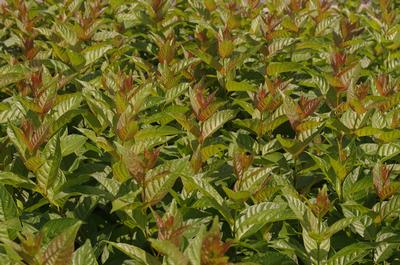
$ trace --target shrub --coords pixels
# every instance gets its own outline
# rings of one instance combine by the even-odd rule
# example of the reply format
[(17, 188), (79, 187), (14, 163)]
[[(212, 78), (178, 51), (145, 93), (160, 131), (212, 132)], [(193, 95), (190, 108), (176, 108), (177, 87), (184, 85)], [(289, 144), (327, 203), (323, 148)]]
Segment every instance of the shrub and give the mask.
[(0, 2), (0, 130), (1, 134), (0, 211), (0, 264), (56, 265), (135, 264), (148, 265), (307, 264), (396, 264), (400, 262), (399, 182), (400, 134), (400, 84), (399, 77), (400, 9), (397, 1), (292, 0), (280, 1), (243, 0), (92, 0), (36, 1), (10, 0)]

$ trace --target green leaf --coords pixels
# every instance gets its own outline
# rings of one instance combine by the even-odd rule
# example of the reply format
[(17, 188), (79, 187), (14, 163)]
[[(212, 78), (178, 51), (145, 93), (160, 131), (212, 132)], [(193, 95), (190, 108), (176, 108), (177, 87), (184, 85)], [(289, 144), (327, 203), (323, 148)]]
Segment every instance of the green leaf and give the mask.
[(202, 178), (202, 175), (198, 175), (191, 178), (189, 179), (192, 183), (196, 185), (199, 190), (205, 195), (211, 198), (215, 199), (218, 204), (222, 204), (224, 200), (217, 190), (206, 180)]
[(330, 157), (329, 159), (330, 163), (336, 175), (341, 182), (344, 180), (347, 174), (347, 171), (345, 166), (344, 163), (341, 162)]
[(384, 157), (382, 159), (382, 161), (388, 160), (400, 153), (400, 147), (398, 144), (394, 143), (386, 143), (388, 144), (383, 144), (379, 147), (378, 148), (377, 152), (380, 157)]
[(200, 229), (196, 235), (196, 237), (189, 242), (189, 246), (186, 248), (184, 253), (189, 259), (192, 265), (201, 265), (201, 251), (204, 235), (206, 229), (204, 225), (203, 224), (200, 228)]
[[(41, 190), (44, 194), (47, 194), (49, 189), (53, 188), (55, 183), (59, 180), (59, 169), (61, 162), (61, 154), (60, 137), (61, 136), (57, 135), (53, 137), (55, 137), (56, 141), (50, 141), (46, 147), (50, 150), (54, 150), (54, 151), (49, 158), (45, 160), (44, 164), (39, 168), (36, 174), (37, 185)], [(50, 147), (51, 144), (54, 144), (54, 146)]]
[(221, 153), (222, 151), (226, 149), (226, 147), (222, 144), (216, 144), (214, 145), (209, 145), (202, 148), (201, 151), (202, 160), (205, 161), (206, 161), (210, 158)]
[(272, 170), (275, 168), (271, 167), (267, 167), (259, 168), (253, 167), (255, 168), (250, 168), (247, 170), (245, 172), (242, 179), (238, 182), (237, 189), (240, 191), (248, 191), (253, 193), (255, 191), (271, 176)]
[(285, 195), (285, 197), (287, 201), (289, 206), (297, 218), (301, 223), (304, 228), (310, 232), (315, 231), (317, 231), (318, 224), (318, 220), (313, 213), (309, 207), (303, 202), (299, 199), (289, 193), (289, 194)]
[(60, 141), (60, 145), (62, 157), (64, 157), (70, 154), (74, 153), (79, 152), (85, 143), (86, 143), (87, 139), (85, 136), (75, 134), (71, 134), (64, 137), (62, 137)]
[(350, 265), (359, 262), (368, 254), (371, 247), (367, 244), (361, 243), (357, 243), (345, 247), (343, 248), (330, 258), (328, 259), (327, 264), (330, 265)]
[(236, 112), (232, 110), (222, 110), (224, 111), (219, 111), (212, 116), (202, 124), (201, 131), (201, 136), (203, 140), (210, 136), (214, 133), (228, 121), (234, 118), (236, 114)]
[(151, 204), (154, 204), (158, 202), (168, 193), (169, 189), (171, 189), (175, 182), (178, 177), (178, 175), (173, 173), (174, 172), (170, 172), (158, 175), (157, 175), (150, 178), (145, 184), (145, 201)]
[(220, 70), (222, 67), (222, 65), (211, 55), (199, 49), (194, 45), (189, 45), (184, 47), (187, 49), (197, 57), (201, 59), (204, 62), (212, 67), (217, 70)]
[(182, 83), (170, 89), (166, 92), (165, 97), (166, 101), (169, 102), (170, 102), (176, 98), (180, 96), (189, 90), (190, 86), (190, 84), (188, 83)]
[(297, 218), (293, 214), (291, 210), (287, 208), (287, 204), (283, 203), (265, 202), (248, 207), (239, 214), (239, 218), (235, 221), (235, 226), (237, 229), (236, 234), (236, 238), (239, 240), (249, 236), (255, 233), (265, 225), (265, 224), (284, 220), (293, 219)]
[(20, 154), (23, 158), (25, 157), (25, 153), (27, 149), (27, 142), (21, 129), (18, 128), (12, 124), (8, 124), (10, 125), (7, 128), (7, 136), (16, 147)]
[(232, 225), (234, 221), (228, 207), (224, 204), (224, 200), (217, 190), (206, 180), (202, 178), (202, 174), (198, 174), (198, 175), (190, 178), (185, 176), (184, 180), (193, 185), (193, 189), (200, 191), (200, 193), (204, 195), (204, 197), (202, 197), (203, 201), (197, 201), (199, 207), (212, 207), (218, 210), (231, 225)]
[(365, 115), (366, 114), (361, 115), (350, 109), (349, 109), (341, 116), (340, 121), (349, 129), (357, 129), (360, 127), (362, 120)]
[(384, 201), (380, 203), (377, 204), (374, 208), (374, 210), (378, 212), (382, 218), (383, 220), (391, 215), (396, 215), (400, 214), (399, 210), (400, 208), (400, 195), (395, 195), (388, 201)]
[(304, 248), (297, 243), (289, 242), (288, 240), (278, 239), (280, 240), (275, 240), (271, 242), (271, 245), (276, 249), (280, 250), (284, 253), (287, 253), (287, 255), (291, 256), (297, 264), (297, 257), (301, 259), (304, 263), (305, 264), (311, 264), (310, 261), (310, 257), (306, 252)]
[(296, 42), (296, 39), (292, 38), (280, 38), (272, 41), (272, 42), (268, 47), (269, 54), (270, 56), (279, 51)]
[(119, 162), (114, 163), (112, 167), (113, 171), (113, 177), (120, 182), (123, 182), (129, 179), (130, 177), (128, 170), (126, 166), (122, 161), (117, 161)]
[(84, 0), (73, 0), (73, 2), (72, 0), (68, 6), (68, 11), (72, 14), (80, 7), (83, 1)]
[(100, 184), (104, 186), (108, 192), (114, 196), (116, 196), (120, 187), (120, 185), (118, 181), (107, 177), (110, 173), (111, 172), (111, 168), (110, 167), (106, 167), (103, 172), (96, 172), (92, 174), (91, 173), (91, 177), (95, 178)]
[(15, 240), (16, 234), (19, 229), (20, 231), (20, 225), (19, 216), (18, 212), (17, 207), (11, 195), (3, 185), (0, 185), (0, 240), (7, 239)]
[(368, 127), (362, 127), (364, 128), (357, 129), (355, 132), (355, 133), (358, 137), (369, 136), (379, 135), (381, 132), (381, 130), (376, 128)]
[(272, 264), (289, 265), (294, 265), (298, 264), (294, 261), (288, 256), (278, 252), (272, 251), (267, 251), (253, 255), (247, 259), (246, 260), (254, 262), (258, 265), (268, 265)]
[(95, 62), (106, 54), (106, 52), (113, 48), (111, 47), (113, 46), (106, 44), (97, 44), (85, 49), (82, 53), (86, 61), (86, 64), (84, 65), (87, 65), (91, 64)]
[(331, 238), (333, 235), (342, 230), (346, 228), (350, 225), (356, 221), (357, 221), (361, 218), (359, 217), (346, 217), (348, 218), (343, 218), (337, 221), (326, 229), (324, 232), (319, 235), (318, 234), (315, 238), (321, 241), (324, 240)]
[(388, 142), (393, 142), (398, 139), (400, 138), (400, 130), (393, 130), (389, 131), (383, 132), (378, 135), (377, 134), (377, 138), (383, 141)]
[(398, 237), (396, 233), (392, 232), (388, 232), (382, 231), (377, 236), (377, 240), (376, 238), (377, 245), (374, 250), (374, 262), (377, 263), (383, 262), (389, 260), (393, 254), (400, 245), (400, 243), (391, 243), (392, 239), (397, 242)]
[(130, 192), (125, 195), (120, 197), (115, 200), (112, 201), (112, 208), (110, 212), (111, 213), (112, 213), (119, 210), (133, 210), (143, 205), (137, 200), (136, 196), (142, 192), (142, 188), (138, 189)]
[(303, 141), (288, 139), (283, 138), (281, 135), (277, 135), (276, 139), (279, 141), (279, 142), (284, 148), (286, 150), (295, 157), (299, 156), (304, 150), (307, 146), (314, 138), (316, 136), (317, 136), (324, 126), (322, 125), (310, 135)]
[(187, 257), (183, 255), (183, 254), (178, 248), (178, 247), (171, 242), (166, 240), (160, 240), (150, 239), (151, 244), (154, 249), (163, 254), (172, 262), (177, 265), (187, 265), (189, 261)]
[(42, 241), (44, 245), (48, 244), (50, 241), (59, 235), (64, 231), (80, 223), (80, 221), (76, 219), (70, 218), (58, 218), (47, 221), (41, 228), (41, 233), (43, 234), (43, 238)]
[(29, 178), (13, 173), (14, 172), (2, 171), (4, 172), (0, 172), (0, 184), (4, 185), (8, 185), (18, 188), (22, 187), (28, 189), (32, 189), (36, 186), (35, 185)]
[(68, 55), (69, 60), (73, 66), (80, 66), (84, 64), (85, 62), (85, 58), (81, 55), (78, 53), (68, 49), (66, 51), (67, 57)]
[(164, 137), (162, 136), (176, 135), (182, 132), (182, 131), (170, 126), (162, 126), (158, 127), (147, 128), (140, 130), (136, 133), (135, 138), (138, 141), (149, 140), (147, 139), (155, 138)]
[(251, 195), (251, 193), (247, 191), (234, 191), (226, 187), (222, 187), (225, 193), (229, 198), (230, 199), (234, 201), (240, 202), (241, 201), (246, 201)]
[(81, 224), (82, 223), (78, 222), (76, 224), (70, 227), (56, 237), (52, 240), (50, 242), (45, 251), (43, 255), (43, 265), (55, 265), (70, 264), (73, 255), (75, 238)]
[(323, 35), (327, 34), (328, 29), (330, 29), (332, 30), (334, 26), (337, 21), (338, 18), (334, 16), (329, 16), (318, 23), (317, 27), (315, 29), (315, 34), (318, 35)]
[(247, 91), (252, 92), (256, 91), (256, 88), (252, 85), (244, 81), (238, 82), (230, 80), (228, 80), (226, 84), (226, 87), (227, 91), (231, 92), (236, 91)]
[(98, 265), (97, 261), (95, 256), (91, 245), (90, 240), (86, 240), (85, 244), (82, 245), (79, 249), (74, 252), (72, 260), (72, 265), (83, 265), (81, 264), (90, 265)]
[(55, 30), (69, 45), (73, 46), (78, 42), (78, 38), (76, 33), (74, 31), (71, 26), (66, 23), (57, 23), (53, 26), (55, 26)]
[(0, 74), (0, 88), (2, 88), (11, 85), (9, 84), (13, 84), (23, 79), (24, 77), (24, 75), (20, 73), (8, 73), (6, 74)]
[(161, 265), (157, 258), (151, 255), (142, 249), (138, 247), (124, 243), (120, 243), (110, 242), (107, 241), (110, 245), (116, 248), (127, 255), (140, 265)]
[(4, 102), (0, 103), (0, 124), (2, 123), (13, 122), (17, 121), (23, 117), (25, 113), (23, 106), (18, 102), (13, 101), (9, 103)]
[(302, 71), (303, 68), (302, 65), (294, 62), (272, 62), (268, 64), (266, 72), (267, 72), (267, 74), (272, 76), (287, 72), (293, 72)]
[(53, 134), (55, 133), (64, 126), (77, 116), (82, 114), (82, 110), (78, 109), (72, 109), (74, 110), (70, 110), (60, 116), (58, 119), (51, 123), (51, 131)]
[(310, 258), (313, 264), (315, 264), (319, 262), (323, 263), (327, 263), (326, 262), (330, 248), (330, 240), (329, 238), (322, 241), (318, 241), (311, 237), (310, 233), (307, 228), (303, 227), (302, 230), (302, 234), (303, 238), (304, 246), (307, 252), (310, 256)]

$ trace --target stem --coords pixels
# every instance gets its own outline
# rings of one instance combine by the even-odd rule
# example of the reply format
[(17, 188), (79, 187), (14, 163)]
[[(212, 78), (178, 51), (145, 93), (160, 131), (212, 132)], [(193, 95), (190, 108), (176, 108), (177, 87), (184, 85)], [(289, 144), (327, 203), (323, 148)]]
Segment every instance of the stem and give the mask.
[(294, 162), (294, 166), (293, 175), (294, 188), (296, 189), (297, 181), (297, 157), (295, 157), (293, 158)]
[[(338, 151), (339, 157), (338, 157), (340, 162), (343, 162), (342, 158), (342, 154), (343, 134), (340, 133), (337, 137), (337, 141)], [(340, 201), (342, 201), (343, 194), (342, 189), (343, 185), (342, 180), (339, 179), (339, 186), (337, 191), (338, 195)]]
[(145, 177), (143, 177), (143, 178), (140, 182), (140, 184), (142, 188), (142, 202), (145, 202), (146, 195), (145, 182)]
[(261, 128), (257, 134), (257, 140), (261, 140), (260, 139), (263, 135), (264, 131), (263, 133), (263, 124), (264, 126), (263, 122), (264, 116), (263, 114), (265, 113), (261, 112), (260, 111), (260, 115), (259, 128)]
[(336, 109), (339, 105), (340, 97), (340, 92), (336, 92)]
[[(320, 265), (320, 243), (318, 239), (317, 244), (317, 264)], [(321, 229), (320, 230), (321, 223), (321, 219), (322, 218), (318, 217), (318, 233), (322, 232), (320, 231)]]

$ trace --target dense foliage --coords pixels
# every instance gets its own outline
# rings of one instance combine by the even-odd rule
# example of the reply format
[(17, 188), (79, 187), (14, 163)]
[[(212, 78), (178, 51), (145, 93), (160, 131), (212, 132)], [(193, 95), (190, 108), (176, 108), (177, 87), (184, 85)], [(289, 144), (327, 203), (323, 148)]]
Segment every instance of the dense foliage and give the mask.
[(0, 265), (55, 265), (138, 264), (142, 265), (311, 264), (400, 264), (400, 182), (398, 178), (400, 170), (400, 5), (398, 1), (270, 0), (89, 0), (7, 0), (0, 3)]

